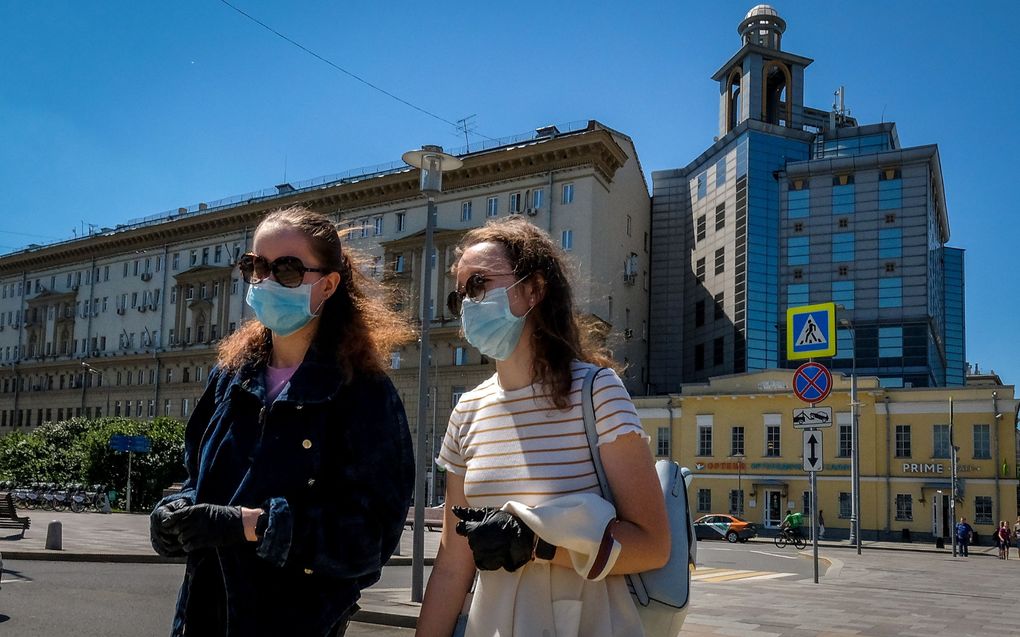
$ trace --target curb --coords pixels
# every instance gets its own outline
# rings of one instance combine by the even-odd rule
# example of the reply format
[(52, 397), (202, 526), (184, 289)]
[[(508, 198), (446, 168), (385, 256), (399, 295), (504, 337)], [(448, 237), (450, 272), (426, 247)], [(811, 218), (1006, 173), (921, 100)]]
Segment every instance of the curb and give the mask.
[(364, 609), (360, 609), (352, 616), (351, 620), (355, 622), (383, 625), (406, 628), (417, 628), (417, 617), (415, 616)]
[(25, 551), (6, 551), (1, 551), (5, 559), (9, 560), (32, 561), (96, 562), (154, 564), (182, 564), (186, 563), (186, 558), (169, 558), (154, 554), (150, 555), (138, 554), (74, 553), (67, 553), (60, 551), (47, 552)]

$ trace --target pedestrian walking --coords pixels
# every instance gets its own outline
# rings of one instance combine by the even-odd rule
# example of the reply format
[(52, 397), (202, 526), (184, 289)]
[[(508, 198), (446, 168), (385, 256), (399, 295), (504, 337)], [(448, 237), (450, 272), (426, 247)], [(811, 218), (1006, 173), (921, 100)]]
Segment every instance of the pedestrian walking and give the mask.
[(1013, 542), (1017, 549), (1018, 554), (1017, 555), (1018, 559), (1020, 559), (1020, 516), (1018, 516), (1017, 520), (1013, 527)]
[(254, 231), (253, 252), (240, 257), (237, 268), (249, 287), (246, 300), (256, 315), (220, 345), (218, 360), (186, 429), (185, 460), (188, 477), (181, 492), (161, 500), (150, 516), (152, 545), (163, 556), (188, 556), (171, 631), (172, 637), (341, 636), (357, 605), (361, 590), (379, 580), (381, 568), (398, 545), (413, 488), (414, 463), (405, 412), (393, 385), (384, 373), (384, 357), (410, 334), (404, 322), (378, 298), (368, 295), (368, 281), (353, 264), (329, 218), (298, 207), (269, 214)]
[(818, 525), (819, 529), (818, 536), (819, 539), (824, 539), (825, 530), (825, 526), (823, 512), (822, 510), (818, 510)]
[[(495, 362), (496, 373), (461, 398), (450, 419), (438, 463), (447, 470), (446, 512), (440, 545), (417, 624), (417, 636), (450, 637), (477, 572), (474, 596), (467, 605), (466, 636), (528, 637), (546, 634), (562, 637), (641, 636), (644, 630), (622, 575), (661, 567), (669, 557), (669, 529), (647, 439), (629, 396), (606, 353), (595, 345), (596, 335), (575, 312), (564, 253), (544, 231), (522, 219), (511, 217), (468, 232), (460, 243), (454, 268), (456, 287), (447, 302), (452, 313), (460, 315), (466, 340)], [(581, 402), (582, 382), (594, 367), (603, 367), (594, 380), (593, 399), (599, 450), (617, 508), (603, 500), (587, 444)]]
[(973, 528), (967, 522), (966, 517), (961, 517), (959, 522), (956, 526), (955, 530), (957, 539), (957, 544), (959, 545), (960, 553), (963, 557), (969, 557), (969, 545), (973, 536)]

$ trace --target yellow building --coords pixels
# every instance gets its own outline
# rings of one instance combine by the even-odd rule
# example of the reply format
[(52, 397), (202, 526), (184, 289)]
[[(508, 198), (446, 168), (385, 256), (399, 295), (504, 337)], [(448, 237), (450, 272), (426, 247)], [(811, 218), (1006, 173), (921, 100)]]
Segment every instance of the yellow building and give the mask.
[[(997, 521), (1017, 519), (1016, 421), (1020, 402), (1014, 398), (1014, 387), (993, 376), (969, 377), (967, 386), (951, 388), (883, 388), (875, 377), (858, 378), (861, 491), (861, 526), (863, 539), (902, 539), (907, 528), (913, 538), (950, 537), (949, 503), (952, 491), (950, 429), (957, 450), (957, 516), (966, 516), (980, 536), (988, 537)], [(809, 512), (810, 496), (809, 474), (804, 470), (804, 435), (793, 423), (794, 410), (806, 407), (792, 392), (792, 369), (716, 377), (706, 383), (684, 384), (679, 395), (634, 399), (657, 456), (674, 458), (695, 473), (691, 494), (695, 513), (735, 513), (764, 527), (777, 527), (788, 509)], [(818, 507), (823, 511), (827, 538), (847, 538), (851, 513), (851, 378), (836, 374), (832, 393), (818, 407), (831, 407), (833, 424), (821, 430), (823, 469), (818, 473)]]

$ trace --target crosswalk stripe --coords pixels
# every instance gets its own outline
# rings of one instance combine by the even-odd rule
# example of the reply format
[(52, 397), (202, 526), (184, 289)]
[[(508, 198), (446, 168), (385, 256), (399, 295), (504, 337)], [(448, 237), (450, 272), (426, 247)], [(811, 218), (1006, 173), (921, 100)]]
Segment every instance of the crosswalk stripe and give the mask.
[(701, 581), (716, 583), (717, 582), (722, 582), (736, 580), (742, 580), (769, 574), (767, 572), (755, 571), (744, 571), (737, 573), (707, 578)]
[(692, 580), (699, 581), (714, 577), (729, 575), (734, 574), (745, 573), (749, 571), (730, 569), (700, 569), (692, 576)]
[(758, 571), (734, 569), (699, 567), (691, 576), (692, 581), (708, 583), (718, 583), (732, 581), (751, 581), (776, 579), (794, 576), (796, 573), (780, 572)]
[(795, 575), (794, 573), (770, 573), (768, 574), (760, 575), (752, 577), (746, 578), (749, 580), (765, 580), (776, 579), (785, 577), (789, 577)]

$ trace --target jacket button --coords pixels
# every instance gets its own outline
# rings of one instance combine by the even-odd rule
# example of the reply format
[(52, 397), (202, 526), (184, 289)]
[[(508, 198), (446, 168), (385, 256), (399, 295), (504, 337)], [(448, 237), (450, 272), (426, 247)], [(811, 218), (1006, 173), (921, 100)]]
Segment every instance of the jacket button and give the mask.
[(299, 403), (296, 405), (296, 409), (299, 410), (303, 408), (303, 404), (301, 403)]
[(309, 568), (305, 568), (304, 570), (304, 574), (309, 575), (313, 574), (313, 570)]
[(308, 487), (312, 487), (315, 485), (316, 481), (314, 478), (310, 478), (309, 480), (308, 478), (307, 485)]
[(308, 439), (304, 439), (302, 443), (302, 447), (307, 450), (311, 448), (312, 446), (312, 441)]

